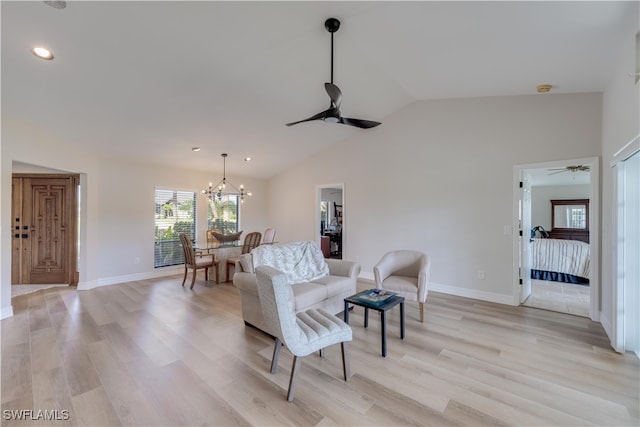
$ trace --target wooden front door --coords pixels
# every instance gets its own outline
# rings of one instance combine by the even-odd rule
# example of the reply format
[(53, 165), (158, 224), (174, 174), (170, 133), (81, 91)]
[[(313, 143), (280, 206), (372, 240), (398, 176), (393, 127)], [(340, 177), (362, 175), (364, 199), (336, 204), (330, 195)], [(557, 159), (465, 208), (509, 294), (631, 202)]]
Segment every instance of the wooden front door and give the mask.
[(36, 175), (14, 174), (12, 185), (12, 211), (13, 215), (12, 244), (12, 284), (77, 284), (76, 263), (77, 217), (77, 197), (78, 175)]

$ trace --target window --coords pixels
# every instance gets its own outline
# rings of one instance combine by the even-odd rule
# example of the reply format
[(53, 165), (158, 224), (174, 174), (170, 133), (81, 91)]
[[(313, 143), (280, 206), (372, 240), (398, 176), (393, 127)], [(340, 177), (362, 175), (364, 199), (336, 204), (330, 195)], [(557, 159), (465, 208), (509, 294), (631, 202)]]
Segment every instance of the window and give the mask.
[(179, 238), (179, 233), (186, 233), (191, 239), (195, 241), (196, 207), (196, 192), (159, 189), (155, 190), (155, 230), (154, 267), (161, 267), (184, 264), (184, 257)]
[(237, 232), (239, 227), (238, 221), (239, 215), (239, 195), (223, 195), (219, 200), (216, 198), (208, 201), (207, 225), (209, 229), (219, 229), (224, 234), (229, 234)]

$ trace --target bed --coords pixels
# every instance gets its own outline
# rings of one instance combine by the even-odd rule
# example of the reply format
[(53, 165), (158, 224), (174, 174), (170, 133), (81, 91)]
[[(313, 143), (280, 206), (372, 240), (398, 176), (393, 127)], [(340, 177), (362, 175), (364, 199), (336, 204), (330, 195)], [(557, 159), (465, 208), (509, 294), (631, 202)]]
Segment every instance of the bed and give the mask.
[(533, 238), (531, 244), (531, 279), (555, 281), (585, 285), (589, 285), (590, 253), (590, 244), (581, 241), (546, 238)]

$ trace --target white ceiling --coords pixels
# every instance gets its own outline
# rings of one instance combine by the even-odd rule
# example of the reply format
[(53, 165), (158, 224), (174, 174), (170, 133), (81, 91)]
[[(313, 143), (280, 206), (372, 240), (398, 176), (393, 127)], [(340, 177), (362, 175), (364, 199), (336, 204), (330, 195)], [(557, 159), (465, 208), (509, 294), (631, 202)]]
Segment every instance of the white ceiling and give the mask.
[(527, 170), (527, 175), (531, 186), (557, 186), (580, 185), (590, 185), (590, 172), (586, 171), (577, 171), (573, 172), (568, 170), (560, 171), (555, 167), (551, 168), (547, 168), (531, 169)]
[[(322, 84), (330, 78), (330, 35), (324, 28), (325, 19), (334, 15), (343, 22), (335, 37), (335, 82), (343, 91), (343, 116), (382, 121), (390, 114), (415, 101), (428, 99), (533, 94), (538, 83), (553, 83), (555, 93), (603, 91), (619, 23), (631, 2), (238, 2), (68, 2), (65, 9), (55, 9), (42, 2), (2, 2), (2, 114), (31, 122), (63, 138), (82, 142), (101, 156), (120, 156), (161, 164), (187, 164), (196, 169), (220, 171), (222, 151), (229, 153), (227, 167), (238, 175), (266, 178), (358, 132), (377, 132), (315, 121), (286, 128), (285, 123), (305, 118), (330, 106)], [(41, 61), (29, 52), (36, 44), (49, 48), (56, 55), (54, 61)], [(248, 155), (255, 159), (248, 164), (241, 160)], [(190, 150), (196, 145), (203, 149), (196, 154)]]

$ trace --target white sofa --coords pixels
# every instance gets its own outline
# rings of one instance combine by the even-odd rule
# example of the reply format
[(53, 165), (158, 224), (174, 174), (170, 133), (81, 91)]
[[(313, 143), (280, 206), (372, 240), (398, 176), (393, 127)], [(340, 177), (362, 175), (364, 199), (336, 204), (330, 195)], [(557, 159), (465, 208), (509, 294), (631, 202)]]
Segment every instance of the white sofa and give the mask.
[[(361, 269), (359, 263), (349, 261), (333, 259), (325, 259), (329, 274), (309, 281), (292, 284), (295, 301), (295, 310), (298, 312), (313, 308), (322, 308), (333, 314), (341, 313), (344, 309), (344, 298), (356, 294), (356, 281)], [(244, 322), (261, 330), (273, 336), (274, 332), (270, 330), (263, 316), (258, 291), (253, 254), (242, 254), (240, 261), (236, 263), (236, 271), (233, 277), (233, 282), (240, 292), (242, 314)], [(310, 248), (319, 252), (322, 260), (322, 254), (318, 246), (314, 242)], [(276, 268), (280, 266), (269, 265)]]

